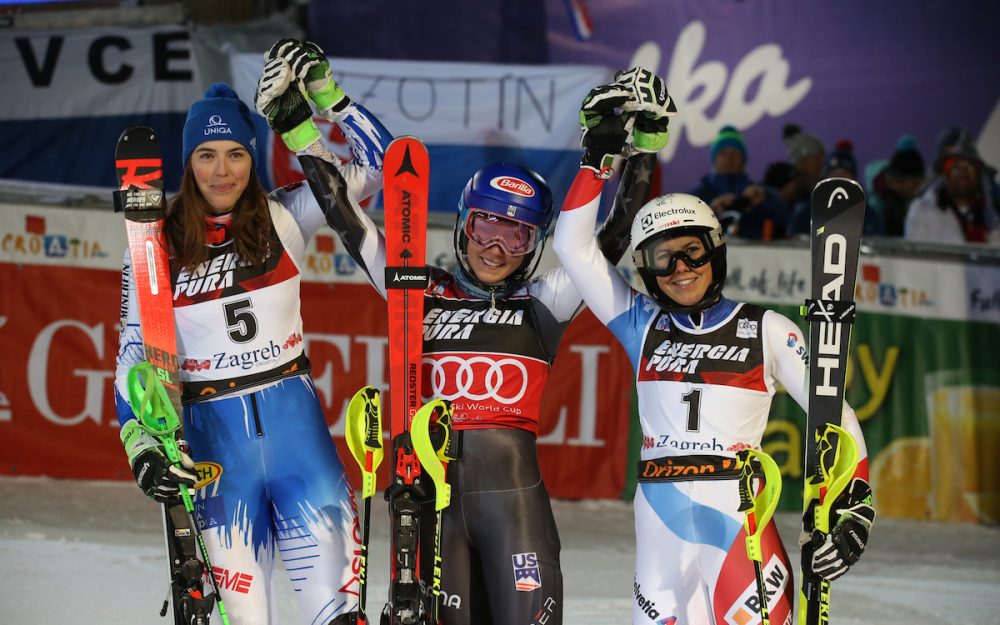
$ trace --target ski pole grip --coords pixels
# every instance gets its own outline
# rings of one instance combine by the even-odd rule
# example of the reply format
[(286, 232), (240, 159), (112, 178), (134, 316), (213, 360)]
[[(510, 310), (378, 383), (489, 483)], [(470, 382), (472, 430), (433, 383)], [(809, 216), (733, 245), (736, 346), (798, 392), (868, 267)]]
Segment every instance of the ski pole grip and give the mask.
[[(444, 465), (437, 449), (431, 441), (429, 430), (430, 426), (430, 417), (435, 411), (439, 411), (442, 427), (450, 427), (451, 408), (450, 403), (440, 399), (434, 399), (421, 407), (414, 416), (410, 428), (411, 441), (422, 470), (426, 472), (435, 485), (436, 495), (435, 510), (440, 511), (449, 506), (451, 495), (451, 485), (446, 482)], [(441, 443), (440, 449), (447, 449), (447, 439)]]
[[(832, 527), (830, 518), (833, 504), (852, 480), (858, 464), (859, 452), (857, 443), (851, 434), (839, 426), (829, 423), (820, 438), (819, 466), (822, 479), (820, 485), (823, 496), (814, 508), (814, 528), (828, 534)], [(831, 442), (831, 436), (835, 436), (836, 442)]]
[[(763, 558), (761, 543), (762, 532), (772, 518), (780, 497), (781, 483), (780, 469), (771, 457), (763, 451), (748, 449), (739, 452), (737, 458), (742, 464), (739, 487), (741, 502), (740, 510), (745, 512), (746, 545), (748, 558), (757, 562), (762, 562)], [(763, 484), (759, 494), (753, 488), (753, 477), (761, 479)]]
[(131, 368), (127, 375), (127, 386), (132, 408), (140, 424), (153, 435), (161, 439), (170, 435), (180, 428), (180, 422), (153, 365), (148, 361), (142, 361)]
[(382, 443), (380, 392), (372, 386), (365, 386), (354, 395), (348, 405), (345, 435), (350, 450), (362, 473), (362, 495), (366, 498), (371, 497), (376, 489), (376, 470), (385, 455)]

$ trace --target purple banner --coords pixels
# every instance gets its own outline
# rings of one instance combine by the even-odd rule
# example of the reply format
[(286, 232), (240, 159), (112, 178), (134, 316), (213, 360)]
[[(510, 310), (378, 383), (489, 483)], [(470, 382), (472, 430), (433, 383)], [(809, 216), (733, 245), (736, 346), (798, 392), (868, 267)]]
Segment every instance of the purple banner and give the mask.
[(1000, 19), (1000, 3), (985, 1), (947, 2), (935, 0), (888, 1), (844, 0), (835, 3), (786, 0), (672, 0), (668, 2), (621, 0), (614, 2), (584, 1), (593, 29), (587, 40), (580, 40), (565, 1), (547, 1), (550, 63), (600, 64), (621, 69), (637, 63), (664, 75), (680, 114), (671, 124), (671, 143), (663, 154), (665, 190), (688, 190), (710, 169), (709, 146), (721, 127), (732, 124), (743, 133), (749, 152), (748, 173), (758, 181), (769, 162), (787, 159), (780, 136), (784, 124), (795, 123), (824, 140), (828, 154), (839, 139), (852, 141), (860, 172), (870, 161), (889, 157), (900, 134), (912, 134), (928, 163), (933, 161), (937, 135), (945, 126), (960, 125), (970, 130), (987, 162), (1000, 165), (1000, 42), (995, 30)]

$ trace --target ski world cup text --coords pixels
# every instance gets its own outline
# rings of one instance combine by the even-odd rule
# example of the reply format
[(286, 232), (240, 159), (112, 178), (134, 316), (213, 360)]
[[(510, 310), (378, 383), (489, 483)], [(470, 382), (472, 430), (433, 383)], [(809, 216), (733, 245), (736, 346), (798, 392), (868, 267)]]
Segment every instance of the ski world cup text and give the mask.
[[(826, 320), (818, 322), (818, 354), (817, 365), (822, 371), (822, 383), (817, 382), (816, 395), (836, 397), (838, 393), (838, 387), (844, 379), (843, 374), (835, 379), (833, 375), (841, 370), (840, 351), (842, 324), (833, 321), (832, 316), (828, 312)], [(847, 250), (847, 241), (843, 235), (834, 233), (827, 236), (824, 242), (824, 256), (823, 273), (831, 277), (822, 287), (821, 300), (843, 300), (841, 291), (845, 281), (845, 266)]]

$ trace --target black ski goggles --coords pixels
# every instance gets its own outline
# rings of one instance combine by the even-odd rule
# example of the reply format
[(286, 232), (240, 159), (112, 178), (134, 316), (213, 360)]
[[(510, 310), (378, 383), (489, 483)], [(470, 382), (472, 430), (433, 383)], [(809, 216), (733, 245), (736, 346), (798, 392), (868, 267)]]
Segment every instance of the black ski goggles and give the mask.
[(717, 252), (717, 248), (709, 249), (703, 240), (700, 251), (691, 250), (691, 254), (684, 250), (679, 250), (669, 254), (658, 250), (662, 240), (644, 248), (642, 252), (643, 267), (649, 274), (657, 276), (670, 276), (676, 269), (678, 260), (683, 261), (688, 268), (699, 268), (711, 262)]

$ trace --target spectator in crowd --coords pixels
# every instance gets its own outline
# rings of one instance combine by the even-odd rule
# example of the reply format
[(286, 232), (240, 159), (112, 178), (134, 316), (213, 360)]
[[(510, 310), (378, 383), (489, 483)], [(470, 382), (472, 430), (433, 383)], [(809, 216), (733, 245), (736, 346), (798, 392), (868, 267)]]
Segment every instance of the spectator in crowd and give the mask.
[(797, 124), (786, 124), (782, 132), (782, 138), (789, 162), (794, 166), (798, 173), (797, 181), (796, 204), (803, 200), (808, 201), (812, 190), (821, 177), (824, 168), (826, 152), (823, 142), (817, 135), (805, 132)]
[[(974, 139), (967, 129), (956, 126), (945, 127), (939, 134), (936, 143), (935, 159), (933, 163), (933, 170), (931, 178), (927, 182), (927, 186), (916, 195), (922, 195), (927, 188), (940, 182), (942, 175), (942, 167), (944, 162), (950, 154), (960, 151), (964, 148), (975, 150), (975, 143)], [(980, 160), (983, 164), (981, 172), (982, 183), (988, 186), (994, 199), (1000, 199), (1000, 189), (995, 180), (997, 172), (996, 168)]]
[(775, 192), (753, 182), (746, 173), (747, 149), (742, 135), (733, 126), (724, 126), (711, 145), (710, 158), (712, 171), (703, 177), (695, 189), (690, 192), (710, 205), (717, 214), (735, 219), (733, 234), (745, 239), (766, 240), (785, 237), (788, 212)]
[(885, 227), (884, 235), (894, 237), (903, 237), (903, 228), (908, 204), (913, 200), (925, 180), (925, 163), (911, 135), (903, 135), (897, 142), (895, 150), (888, 161), (875, 175), (868, 191), (868, 207), (881, 213)]
[(795, 169), (794, 165), (786, 161), (774, 161), (764, 171), (764, 178), (761, 183), (776, 194), (781, 203), (787, 219), (790, 223), (792, 219), (792, 208), (795, 204), (795, 194), (798, 187), (799, 170)]
[(857, 163), (852, 142), (846, 139), (841, 139), (835, 144), (834, 148), (826, 162), (825, 167), (825, 178), (834, 177), (845, 178), (857, 180)]
[[(858, 169), (852, 143), (848, 140), (842, 139), (835, 144), (834, 149), (826, 160), (822, 178), (843, 178), (858, 181)], [(811, 219), (811, 207), (807, 197), (806, 201), (799, 201), (793, 209), (791, 231), (797, 234), (809, 233)], [(863, 231), (863, 235), (880, 235), (884, 233), (884, 223), (881, 213), (869, 205), (866, 211)]]
[(764, 173), (762, 182), (765, 187), (774, 191), (783, 203), (786, 215), (791, 216), (796, 193), (798, 172), (793, 165), (785, 161), (778, 161), (770, 163)]
[(947, 243), (983, 243), (1000, 247), (1000, 217), (998, 213), (998, 196), (995, 184), (987, 173), (988, 167), (982, 160), (972, 143), (961, 139), (954, 143), (939, 142), (940, 151), (934, 165), (935, 171), (940, 172), (940, 178), (932, 183), (910, 205), (904, 221), (904, 235), (907, 240)]

